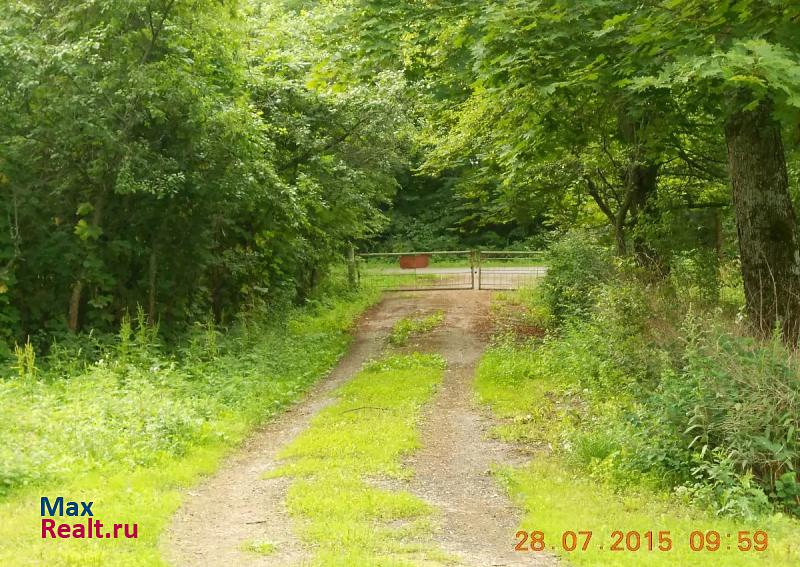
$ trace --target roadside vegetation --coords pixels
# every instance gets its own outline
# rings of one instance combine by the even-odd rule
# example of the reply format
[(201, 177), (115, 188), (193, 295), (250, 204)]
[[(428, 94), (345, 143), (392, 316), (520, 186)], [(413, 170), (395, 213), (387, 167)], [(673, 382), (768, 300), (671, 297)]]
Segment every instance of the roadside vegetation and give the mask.
[[(180, 491), (216, 468), (218, 461), (254, 428), (292, 402), (331, 368), (347, 348), (354, 319), (378, 297), (374, 294), (348, 292), (340, 285), (322, 290), (303, 307), (241, 318), (239, 323), (223, 332), (211, 322), (197, 325), (180, 349), (166, 349), (142, 313), (131, 320), (125, 317), (117, 340), (95, 344), (94, 358), (80, 358), (75, 352), (55, 350), (39, 361), (21, 351), (15, 375), (0, 382), (0, 439), (0, 516), (0, 564), (25, 565), (31, 556), (59, 565), (162, 565), (156, 545), (158, 537), (180, 502)], [(139, 541), (64, 540), (43, 548), (38, 527), (38, 498), (43, 495), (92, 500), (99, 520), (139, 523)]]
[[(568, 530), (650, 529), (669, 530), (687, 537), (689, 526), (728, 533), (740, 529), (771, 529), (769, 565), (793, 565), (800, 559), (800, 521), (800, 486), (796, 477), (800, 462), (800, 361), (796, 352), (779, 339), (754, 340), (736, 314), (742, 302), (740, 285), (709, 276), (705, 257), (693, 254), (677, 258), (668, 279), (655, 279), (631, 263), (613, 257), (585, 233), (568, 235), (553, 247), (549, 273), (537, 288), (500, 301), (515, 301), (544, 332), (538, 339), (507, 326), (481, 361), (475, 386), (480, 400), (488, 404), (502, 421), (495, 433), (501, 438), (525, 444), (536, 452), (532, 464), (523, 470), (504, 470), (500, 476), (530, 512), (523, 527), (556, 533)], [(575, 564), (595, 564), (602, 555), (603, 565), (672, 564), (680, 558), (694, 565), (719, 564), (720, 554), (630, 554), (625, 558), (609, 559), (606, 552), (569, 554)], [(726, 565), (748, 564), (749, 558), (736, 551), (724, 556)]]
[[(568, 503), (585, 502), (574, 518), (615, 513), (621, 530), (636, 510), (661, 510), (666, 523), (694, 514), (726, 526), (768, 525), (778, 538), (768, 558), (795, 563), (800, 497), (800, 200), (800, 2), (675, 0), (418, 0), (4, 0), (0, 2), (0, 490), (0, 564), (159, 565), (156, 538), (179, 501), (178, 491), (214, 469), (223, 453), (318, 380), (345, 350), (352, 322), (382, 289), (470, 287), (476, 274), (401, 272), (394, 260), (372, 256), (361, 273), (350, 262), (347, 285), (331, 283), (341, 261), (360, 251), (521, 250), (529, 260), (488, 258), (484, 266), (542, 265), (550, 269), (540, 288), (503, 296), (495, 311), (503, 322), (476, 379), (479, 396), (504, 420), (496, 434), (536, 449), (540, 458), (528, 470), (500, 472), (511, 490), (535, 511), (543, 505), (535, 481)], [(290, 504), (308, 540), (330, 528), (332, 547), (317, 549), (320, 562), (402, 562), (406, 543), (367, 532), (374, 519), (410, 520), (413, 532), (428, 516), (420, 501), (372, 490), (369, 474), (402, 475), (398, 456), (414, 447), (409, 418), (436, 381), (432, 359), (399, 357), (370, 368), (343, 394), (392, 411), (360, 410), (343, 417), (326, 412), (312, 429), (329, 447), (304, 436), (285, 457), (297, 488)], [(141, 524), (139, 545), (128, 542), (36, 542), (35, 505), (43, 492), (93, 500), (105, 516)], [(366, 457), (358, 473), (338, 481), (318, 472), (323, 461), (334, 466), (353, 456), (324, 427), (338, 428)], [(412, 351), (414, 339), (443, 323), (436, 315), (399, 322), (389, 342)], [(367, 379), (397, 379), (377, 404)], [(353, 500), (355, 518), (329, 499), (328, 489)], [(592, 481), (609, 500), (575, 499)], [(406, 362), (425, 379), (407, 391), (393, 389), (409, 380)], [(430, 258), (434, 267), (449, 267), (461, 255)], [(397, 435), (378, 448), (360, 429), (375, 435)], [(271, 542), (250, 542), (251, 552), (267, 553)], [(550, 246), (550, 256), (540, 264), (536, 252)], [(344, 545), (347, 528), (361, 540)]]
[[(783, 516), (768, 516), (746, 519), (723, 517), (700, 510), (668, 494), (631, 486), (620, 488), (580, 474), (556, 458), (541, 457), (533, 460), (529, 466), (518, 470), (502, 469), (496, 472), (499, 481), (505, 485), (517, 504), (526, 511), (519, 529), (543, 531), (546, 544), (561, 549), (563, 532), (592, 531), (592, 538), (586, 551), (582, 551), (583, 537), (579, 536), (577, 549), (570, 552), (562, 551), (558, 554), (574, 566), (611, 567), (671, 567), (680, 566), (703, 567), (746, 567), (756, 565), (775, 567), (794, 567), (800, 556), (797, 540), (800, 527)], [(689, 544), (692, 533), (697, 531), (703, 534), (702, 551), (693, 551)], [(636, 552), (627, 548), (627, 534), (631, 532), (638, 532), (641, 543)], [(658, 532), (669, 532), (670, 551), (658, 551)], [(620, 551), (611, 551), (610, 546), (617, 539), (611, 535), (615, 530), (624, 533)], [(760, 542), (767, 542), (766, 551), (756, 551), (753, 537)], [(648, 550), (647, 531), (653, 532), (654, 551)], [(636, 536), (632, 536), (630, 549), (636, 549)], [(695, 545), (700, 545), (699, 536), (694, 535)], [(745, 532), (739, 541), (739, 531)], [(750, 550), (741, 551), (739, 545)]]
[(420, 446), (418, 422), (423, 405), (431, 399), (442, 379), (445, 363), (440, 356), (415, 354), (393, 355), (367, 364), (365, 368), (335, 394), (338, 401), (318, 414), (307, 429), (279, 454), (285, 464), (268, 476), (290, 476), (293, 480), (287, 496), (287, 506), (296, 523), (296, 531), (313, 552), (315, 567), (347, 567), (357, 565), (380, 567), (408, 567), (447, 557), (429, 542), (432, 531), (433, 510), (427, 503), (410, 493), (382, 486), (382, 481), (407, 478), (413, 472), (402, 465), (402, 459)]
[(407, 344), (409, 340), (431, 332), (442, 325), (444, 321), (444, 311), (440, 310), (428, 315), (407, 317), (401, 319), (394, 325), (389, 337), (389, 342), (394, 346), (403, 346)]

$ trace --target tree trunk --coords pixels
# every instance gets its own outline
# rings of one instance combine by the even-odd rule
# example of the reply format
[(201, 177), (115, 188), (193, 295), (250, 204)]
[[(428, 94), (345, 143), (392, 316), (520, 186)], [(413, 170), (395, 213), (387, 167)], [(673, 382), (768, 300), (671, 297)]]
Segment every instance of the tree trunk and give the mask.
[[(762, 333), (770, 333), (777, 325), (781, 326), (785, 339), (793, 343), (797, 341), (800, 318), (800, 259), (795, 216), (789, 192), (787, 170), (780, 126), (774, 118), (772, 102), (764, 100), (752, 111), (738, 110), (731, 115), (726, 124), (726, 136), (733, 202), (735, 210), (747, 312), (751, 320)], [(738, 102), (741, 109), (744, 97), (740, 96)]]
[(156, 294), (157, 272), (157, 253), (155, 247), (151, 251), (149, 260), (148, 281), (148, 324), (151, 326), (155, 324), (156, 318)]
[(70, 297), (68, 317), (68, 329), (73, 333), (77, 332), (79, 325), (80, 306), (82, 297), (83, 281), (78, 279), (73, 285)]
[(627, 249), (625, 234), (625, 223), (633, 194), (629, 191), (624, 202), (616, 213), (612, 210), (610, 206), (602, 196), (593, 180), (589, 176), (585, 176), (588, 192), (603, 213), (605, 214), (614, 230), (616, 253), (619, 256), (625, 256)]
[(618, 214), (614, 222), (615, 250), (616, 255), (621, 257), (626, 255), (627, 251), (627, 246), (625, 232), (625, 218)]
[[(655, 203), (655, 197), (657, 192), (659, 171), (659, 165), (651, 163), (642, 164), (638, 163), (633, 166), (630, 176), (634, 196), (630, 211), (634, 226), (643, 220), (647, 222), (654, 222), (658, 220), (658, 212)], [(658, 254), (640, 234), (634, 234), (634, 250), (635, 258), (638, 264), (658, 273), (663, 273), (663, 263)]]
[[(84, 281), (86, 278), (86, 269), (82, 266), (79, 278), (73, 285), (69, 303), (68, 320), (68, 329), (75, 334), (79, 329), (80, 325), (80, 309), (82, 301), (82, 293), (84, 286)], [(101, 192), (96, 202), (92, 216), (92, 225), (100, 227), (103, 219), (103, 212), (106, 196), (105, 192)], [(91, 252), (87, 251), (87, 256)]]

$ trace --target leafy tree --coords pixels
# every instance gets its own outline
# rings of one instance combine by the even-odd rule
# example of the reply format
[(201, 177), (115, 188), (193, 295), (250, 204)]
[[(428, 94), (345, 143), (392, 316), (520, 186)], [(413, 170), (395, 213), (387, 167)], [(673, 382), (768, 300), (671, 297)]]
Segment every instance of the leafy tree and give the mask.
[(786, 336), (795, 341), (800, 331), (800, 264), (796, 219), (790, 194), (782, 123), (796, 123), (800, 99), (800, 41), (796, 32), (800, 9), (796, 4), (772, 1), (739, 1), (710, 4), (693, 0), (658, 2), (619, 16), (632, 20), (629, 42), (633, 48), (644, 50), (659, 67), (653, 76), (641, 71), (642, 77), (636, 81), (637, 92), (647, 93), (668, 88), (686, 108), (701, 108), (718, 119), (719, 127), (725, 133), (728, 166), (737, 221), (738, 237), (748, 314), (753, 322), (766, 333), (780, 323)]
[[(587, 195), (613, 228), (619, 254), (628, 251), (627, 232), (659, 217), (657, 192), (678, 190), (686, 195), (687, 205), (696, 206), (706, 192), (703, 183), (716, 185), (730, 175), (747, 306), (751, 319), (766, 332), (781, 320), (786, 337), (795, 337), (800, 329), (800, 260), (783, 138), (783, 126), (795, 123), (800, 91), (797, 33), (798, 7), (791, 3), (747, 0), (709, 4), (695, 0), (637, 2), (597, 0), (479, 2), (468, 0), (408, 3), (392, 9), (379, 0), (355, 0), (347, 5), (360, 48), (351, 58), (358, 69), (371, 59), (379, 65), (400, 61), (411, 78), (421, 69), (442, 87), (427, 92), (445, 93), (434, 106), (429, 171), (470, 162), (488, 179), (500, 170), (502, 200), (519, 193), (534, 194), (536, 202), (564, 203), (567, 191), (575, 196), (565, 201), (581, 208)], [(412, 27), (404, 36), (395, 29), (399, 17)], [(637, 255), (647, 256), (647, 243), (635, 242)], [(419, 21), (427, 22), (427, 33), (420, 32)]]
[(332, 88), (313, 75), (318, 56), (305, 39), (316, 31), (302, 16), (271, 2), (160, 0), (57, 1), (15, 0), (2, 6), (0, 108), (15, 119), (3, 123), (0, 132), (0, 190), (4, 194), (0, 212), (0, 320), (12, 339), (36, 332), (45, 344), (50, 334), (85, 328), (111, 329), (125, 313), (143, 305), (150, 320), (174, 329), (211, 311), (223, 322), (242, 308), (299, 299), (309, 291), (348, 243), (373, 232), (384, 222), (378, 208), (394, 192), (408, 142), (402, 83), (389, 74), (369, 83)]

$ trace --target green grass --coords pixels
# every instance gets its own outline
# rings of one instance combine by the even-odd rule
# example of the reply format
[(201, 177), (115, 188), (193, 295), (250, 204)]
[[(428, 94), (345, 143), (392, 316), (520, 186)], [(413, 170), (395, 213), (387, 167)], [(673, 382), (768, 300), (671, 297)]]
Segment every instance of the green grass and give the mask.
[[(167, 357), (143, 338), (125, 347), (125, 356), (111, 352), (103, 361), (68, 379), (44, 375), (35, 380), (12, 379), (0, 382), (0, 489), (5, 495), (0, 498), (0, 565), (121, 566), (163, 565), (156, 543), (180, 503), (182, 490), (196, 482), (200, 475), (213, 472), (221, 459), (255, 427), (287, 406), (334, 365), (350, 344), (350, 327), (359, 313), (378, 298), (374, 293), (319, 301), (289, 314), (286, 324), (252, 323), (240, 326), (224, 337), (214, 330), (204, 329), (179, 357)], [(93, 501), (95, 518), (105, 523), (126, 522), (139, 524), (139, 540), (41, 540), (40, 535), (39, 498), (43, 496)]]
[(517, 343), (505, 341), (492, 346), (485, 352), (479, 364), (474, 385), (479, 402), (488, 405), (500, 420), (499, 424), (491, 430), (494, 436), (508, 442), (524, 442), (536, 445), (551, 445), (557, 443), (562, 430), (568, 426), (571, 413), (569, 405), (561, 403), (561, 398), (570, 385), (562, 382), (552, 374), (547, 373), (540, 354), (536, 350), (536, 340)]
[(277, 551), (277, 546), (271, 542), (257, 541), (251, 541), (246, 543), (242, 546), (242, 550), (244, 551), (261, 555), (271, 555)]
[(282, 452), (283, 466), (268, 476), (292, 476), (287, 499), (288, 508), (295, 521), (296, 531), (313, 552), (313, 565), (327, 567), (361, 565), (393, 567), (432, 564), (446, 557), (429, 543), (433, 510), (423, 501), (409, 493), (384, 486), (388, 479), (406, 479), (412, 472), (401, 464), (404, 457), (419, 447), (420, 441), (417, 424), (423, 405), (431, 399), (443, 376), (444, 362), (440, 356), (414, 354), (387, 358), (370, 364), (351, 381), (336, 392), (337, 402), (313, 418), (311, 426)]
[(396, 346), (404, 346), (410, 338), (419, 336), (430, 332), (440, 326), (444, 321), (444, 312), (440, 310), (426, 316), (408, 317), (400, 319), (394, 326), (389, 338), (390, 343)]
[(541, 300), (542, 289), (539, 285), (542, 280), (536, 280), (530, 284), (513, 291), (501, 291), (496, 293), (491, 304), (492, 313), (500, 332), (504, 331), (518, 332), (520, 328), (537, 329), (543, 331), (552, 325), (552, 316)]
[(377, 272), (362, 272), (360, 281), (362, 286), (367, 289), (378, 290), (414, 290), (415, 288), (428, 287), (445, 289), (456, 286), (468, 286), (470, 283), (469, 274), (429, 274), (421, 273), (417, 274), (413, 272), (398, 274), (384, 274)]
[[(505, 340), (489, 348), (479, 365), (475, 385), (477, 399), (491, 408), (501, 423), (493, 432), (504, 440), (524, 443), (537, 450), (531, 464), (520, 469), (502, 468), (495, 475), (526, 513), (520, 529), (544, 532), (548, 548), (555, 544), (555, 551), (576, 566), (650, 566), (735, 567), (757, 565), (788, 567), (800, 564), (800, 523), (780, 514), (751, 521), (722, 518), (699, 509), (673, 494), (633, 482), (624, 486), (612, 485), (589, 475), (588, 471), (558, 457), (564, 443), (568, 443), (584, 409), (577, 377), (567, 378), (566, 373), (552, 371), (564, 361), (557, 338), (546, 342)], [(609, 547), (613, 530), (646, 532), (671, 531), (673, 549), (668, 552), (610, 552)], [(722, 534), (722, 548), (716, 552), (692, 552), (688, 542), (689, 534), (695, 530), (715, 530)], [(766, 530), (770, 539), (768, 550), (762, 553), (737, 551), (736, 537), (739, 530), (755, 531)], [(564, 531), (593, 531), (593, 540), (588, 551), (559, 551)], [(611, 412), (615, 406), (612, 399), (607, 408)]]
[[(742, 567), (749, 566), (794, 567), (800, 564), (800, 525), (782, 516), (767, 517), (757, 521), (745, 521), (716, 517), (693, 508), (668, 495), (628, 490), (622, 492), (575, 475), (565, 464), (554, 458), (540, 457), (523, 469), (505, 469), (498, 471), (497, 477), (508, 489), (514, 500), (527, 511), (519, 529), (544, 532), (547, 547), (556, 546), (557, 553), (577, 566), (628, 567), (719, 567)], [(614, 530), (646, 532), (669, 531), (673, 545), (671, 551), (610, 551), (611, 534)], [(745, 552), (737, 550), (737, 534), (741, 530), (753, 533), (758, 530), (767, 531), (769, 544), (765, 552)], [(718, 551), (691, 551), (689, 536), (695, 530), (706, 532), (713, 530), (720, 534), (721, 544)], [(561, 538), (564, 531), (592, 531), (593, 535), (588, 550), (561, 551)]]

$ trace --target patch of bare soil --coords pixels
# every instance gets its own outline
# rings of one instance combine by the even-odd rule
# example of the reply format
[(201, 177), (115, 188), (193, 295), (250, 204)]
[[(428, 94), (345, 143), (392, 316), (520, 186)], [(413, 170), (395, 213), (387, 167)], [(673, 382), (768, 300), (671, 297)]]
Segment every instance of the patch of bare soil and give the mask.
[[(394, 322), (405, 316), (441, 309), (446, 313), (443, 327), (414, 341), (407, 349), (441, 353), (449, 362), (442, 386), (426, 412), (422, 426), (422, 448), (408, 462), (416, 474), (402, 486), (439, 508), (439, 528), (434, 535), (435, 543), (458, 559), (461, 565), (472, 567), (556, 565), (554, 557), (513, 551), (520, 515), (488, 472), (495, 464), (520, 463), (524, 458), (515, 448), (487, 438), (491, 420), (474, 403), (472, 384), (476, 365), (488, 340), (490, 292), (462, 291), (438, 291), (391, 295), (362, 318), (350, 351), (333, 372), (301, 401), (251, 437), (244, 447), (223, 465), (220, 471), (190, 492), (162, 542), (163, 555), (177, 566), (281, 566), (306, 564), (309, 554), (293, 536), (285, 504), (288, 479), (264, 479), (263, 474), (277, 466), (276, 454), (307, 427), (312, 417), (332, 401), (331, 392), (352, 377), (367, 360), (380, 356)], [(240, 550), (249, 541), (275, 543), (277, 552), (263, 556)]]

